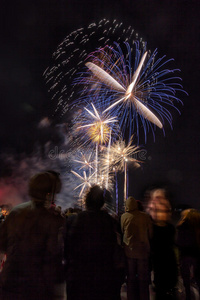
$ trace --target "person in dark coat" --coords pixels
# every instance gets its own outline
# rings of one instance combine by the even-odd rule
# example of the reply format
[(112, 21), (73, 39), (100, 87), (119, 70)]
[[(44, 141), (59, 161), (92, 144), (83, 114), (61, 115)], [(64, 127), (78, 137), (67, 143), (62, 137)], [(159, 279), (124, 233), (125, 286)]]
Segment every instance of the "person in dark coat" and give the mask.
[(56, 178), (52, 173), (45, 172), (34, 175), (29, 182), (29, 194), (32, 200), (14, 207), (6, 219), (2, 224), (0, 230), (0, 251), (6, 254), (7, 258), (0, 274), (0, 299), (21, 300), (52, 300), (56, 298), (60, 292), (58, 288), (63, 283), (64, 279), (62, 274), (63, 236), (64, 220), (59, 214), (55, 214), (49, 209), (54, 193), (59, 192), (61, 185), (60, 179)]
[(114, 267), (114, 251), (116, 244), (116, 237), (111, 216), (104, 210), (102, 208), (104, 204), (105, 200), (104, 190), (97, 186), (92, 186), (88, 192), (85, 199), (86, 210), (78, 214), (73, 223), (68, 237), (69, 265), (67, 273), (67, 300), (114, 300)]
[(155, 286), (156, 300), (176, 299), (176, 295), (175, 288), (177, 283), (178, 277), (178, 267), (176, 254), (175, 249), (175, 227), (170, 223), (171, 213), (171, 206), (167, 198), (164, 190), (159, 189), (152, 192), (152, 202), (154, 202), (152, 215), (153, 219), (153, 227), (152, 250), (152, 261), (154, 278), (153, 282)]
[(181, 218), (176, 227), (177, 231), (176, 243), (178, 247), (179, 251), (180, 269), (183, 282), (185, 288), (186, 300), (192, 300), (191, 289), (191, 278), (196, 283), (198, 287), (200, 293), (200, 278), (199, 274), (200, 254), (200, 214), (198, 210), (192, 209), (187, 209), (182, 212)]

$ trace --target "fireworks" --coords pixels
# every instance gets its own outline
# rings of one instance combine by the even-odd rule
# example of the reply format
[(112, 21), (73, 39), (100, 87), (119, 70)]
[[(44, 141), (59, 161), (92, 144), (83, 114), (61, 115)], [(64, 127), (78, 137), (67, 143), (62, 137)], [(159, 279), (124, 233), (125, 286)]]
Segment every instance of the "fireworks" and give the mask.
[[(93, 109), (93, 111), (90, 110), (85, 107), (85, 111), (86, 111), (88, 116), (83, 120), (85, 120), (87, 124), (83, 125), (77, 127), (77, 130), (82, 130), (86, 131), (86, 135), (88, 138), (87, 140), (91, 142), (96, 144), (96, 182), (98, 182), (98, 167), (99, 145), (106, 144), (109, 140), (111, 130), (112, 132), (112, 127), (115, 122), (117, 122), (116, 117), (106, 118), (106, 116), (100, 116), (100, 114), (95, 107), (93, 103), (91, 103), (91, 105)], [(91, 124), (90, 121), (91, 117), (93, 122)], [(111, 124), (111, 126), (108, 125)], [(89, 125), (88, 123), (89, 120)]]
[(139, 146), (132, 145), (132, 138), (131, 138), (127, 146), (126, 145), (125, 141), (121, 140), (117, 141), (114, 145), (111, 146), (112, 160), (112, 165), (115, 170), (122, 171), (124, 172), (124, 201), (126, 201), (127, 197), (128, 186), (127, 185), (128, 181), (127, 174), (128, 170), (127, 163), (132, 163), (133, 166), (137, 168), (140, 166), (140, 161), (136, 159), (138, 158), (133, 157), (138, 154), (140, 150)]
[(132, 166), (136, 168), (139, 167), (141, 162), (136, 158), (138, 154), (141, 150), (139, 146), (133, 145), (132, 144), (132, 137), (127, 146), (124, 140), (120, 139), (110, 146), (110, 150), (105, 153), (101, 158), (100, 162), (101, 168), (104, 172), (108, 171), (112, 173), (112, 172), (118, 170), (116, 171), (123, 172), (124, 170), (124, 162), (128, 162), (132, 163)]
[(94, 168), (93, 165), (94, 165), (94, 161), (92, 159), (93, 154), (92, 152), (86, 153), (81, 152), (80, 154), (80, 158), (72, 160), (79, 165), (80, 165), (79, 170), (83, 169), (88, 170), (89, 170), (89, 174)]
[[(56, 105), (53, 116), (63, 116), (69, 112), (73, 116), (71, 130), (71, 148), (75, 149), (80, 152), (80, 157), (73, 162), (80, 165), (78, 172), (83, 170), (83, 176), (72, 170), (72, 174), (83, 183), (77, 185), (76, 189), (81, 188), (79, 198), (83, 195), (85, 188), (94, 183), (110, 188), (114, 177), (118, 176), (116, 172), (124, 172), (124, 201), (127, 196), (127, 163), (130, 162), (135, 168), (141, 165), (136, 156), (140, 152), (139, 141), (141, 130), (143, 130), (146, 143), (148, 131), (152, 131), (155, 140), (154, 132), (157, 126), (164, 131), (166, 120), (172, 128), (172, 116), (170, 111), (172, 107), (179, 111), (175, 104), (183, 104), (176, 94), (179, 90), (184, 92), (179, 78), (173, 74), (179, 70), (167, 67), (173, 59), (166, 60), (165, 56), (158, 58), (157, 49), (152, 53), (148, 50), (145, 42), (139, 38), (131, 27), (124, 28), (122, 23), (118, 24), (115, 20), (111, 22), (105, 19), (96, 24), (92, 23), (86, 28), (81, 28), (68, 35), (53, 54), (53, 64), (43, 74), (52, 100)], [(132, 145), (132, 137), (133, 133), (137, 138), (137, 145)], [(85, 151), (87, 146), (87, 156)], [(90, 159), (95, 156), (95, 160)]]
[(147, 133), (150, 127), (154, 131), (152, 123), (158, 127), (163, 128), (165, 118), (172, 127), (172, 117), (168, 107), (173, 106), (176, 110), (175, 102), (183, 103), (176, 95), (177, 90), (182, 90), (179, 78), (172, 75), (177, 69), (166, 69), (165, 67), (171, 60), (165, 60), (165, 56), (156, 60), (157, 50), (154, 51), (152, 55), (148, 54), (145, 48), (141, 51), (139, 42), (134, 42), (135, 52), (128, 43), (124, 43), (123, 50), (117, 42), (114, 46), (106, 46), (92, 53), (88, 58), (89, 61), (85, 63), (89, 71), (85, 73), (82, 83), (88, 85), (88, 89), (92, 94), (94, 91), (94, 84), (96, 83), (95, 88), (100, 90), (108, 99), (108, 106), (103, 112), (109, 111), (119, 119), (119, 124), (124, 134), (128, 127), (129, 133), (129, 137), (134, 133), (135, 125), (138, 139), (139, 135), (140, 120), (143, 126), (146, 141)]
[(58, 46), (52, 56), (52, 63), (45, 71), (43, 75), (48, 89), (49, 95), (52, 101), (52, 114), (54, 118), (58, 117), (59, 118), (66, 114), (67, 112), (72, 110), (78, 103), (76, 100), (80, 97), (79, 91), (76, 80), (77, 75), (78, 73), (81, 78), (85, 61), (89, 54), (98, 48), (103, 47), (107, 44), (112, 45), (114, 41), (121, 42), (119, 41), (133, 40), (137, 39), (137, 35), (132, 27), (130, 25), (128, 28), (124, 27), (122, 23), (117, 23), (117, 20), (112, 21), (104, 19), (92, 24), (85, 28), (80, 28), (70, 33)]
[(94, 175), (95, 175), (95, 171), (92, 175), (88, 176), (87, 176), (85, 171), (83, 171), (83, 176), (82, 176), (76, 172), (72, 170), (71, 172), (83, 182), (77, 186), (74, 190), (75, 190), (81, 187), (81, 192), (80, 190), (79, 197), (81, 197), (82, 196), (85, 189), (85, 188), (90, 187), (91, 187), (91, 186), (93, 182), (92, 180)]
[[(128, 187), (127, 186), (127, 180), (128, 164), (131, 165), (136, 168), (140, 167), (141, 163), (137, 158), (141, 150), (139, 146), (133, 145), (132, 146), (133, 138), (132, 136), (127, 146), (124, 140), (120, 139), (110, 146), (110, 148), (108, 152), (104, 155), (102, 156), (100, 161), (101, 169), (102, 170), (108, 175), (109, 174), (116, 174), (117, 170), (119, 172), (124, 172), (124, 200), (126, 200)], [(118, 185), (116, 182), (116, 186)], [(117, 191), (116, 194), (117, 196)]]
[(124, 171), (124, 163), (127, 162), (131, 163), (135, 168), (139, 167), (141, 162), (136, 158), (141, 150), (139, 146), (133, 145), (132, 144), (132, 138), (131, 138), (128, 144), (127, 146), (125, 142), (125, 141), (121, 139), (116, 142), (112, 145), (111, 146), (110, 150), (111, 156), (111, 166), (119, 171)]
[(98, 112), (93, 103), (91, 103), (93, 110), (93, 112), (88, 109), (85, 106), (85, 109), (88, 113), (89, 114), (87, 119), (86, 120), (87, 124), (91, 117), (92, 117), (93, 122), (88, 124), (77, 127), (77, 129), (86, 129), (86, 133), (90, 141), (91, 141), (98, 144), (104, 144), (108, 142), (109, 140), (110, 132), (112, 128), (109, 124), (113, 125), (113, 123), (117, 122), (117, 121), (116, 117), (105, 118), (107, 117), (103, 116), (100, 116), (99, 112)]

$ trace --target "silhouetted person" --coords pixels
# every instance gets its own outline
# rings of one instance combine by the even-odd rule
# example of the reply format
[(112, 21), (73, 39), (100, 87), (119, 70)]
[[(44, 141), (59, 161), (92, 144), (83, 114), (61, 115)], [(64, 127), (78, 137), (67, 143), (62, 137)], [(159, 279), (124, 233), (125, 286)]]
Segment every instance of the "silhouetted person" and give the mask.
[(116, 249), (115, 247), (114, 261), (115, 283), (114, 291), (113, 296), (115, 295), (115, 300), (120, 300), (121, 298), (121, 288), (126, 279), (125, 264), (126, 266), (125, 260), (125, 256), (123, 246), (123, 242), (122, 233), (121, 229), (120, 218), (115, 212), (115, 207), (113, 204), (113, 200), (110, 192), (106, 190), (105, 193), (105, 203), (104, 208), (112, 218), (115, 232), (117, 240)]
[[(191, 289), (191, 277), (195, 281), (198, 286), (200, 293), (200, 278), (199, 274), (200, 252), (200, 214), (197, 210), (193, 209), (187, 209), (182, 212), (180, 220), (177, 225), (177, 234), (176, 243), (178, 247), (179, 251), (180, 267), (181, 274), (185, 288), (186, 300), (192, 300)], [(193, 275), (191, 271), (191, 270), (193, 270)]]
[(113, 259), (116, 242), (116, 237), (112, 219), (106, 211), (102, 209), (105, 199), (104, 191), (98, 186), (93, 186), (88, 192), (85, 199), (86, 211), (81, 212), (79, 213), (71, 226), (71, 232), (69, 238), (69, 262), (67, 286), (67, 300), (108, 300), (115, 299), (113, 295), (114, 281), (114, 275)]
[(169, 201), (166, 197), (166, 193), (164, 189), (157, 189), (152, 191), (151, 200), (152, 205), (151, 210), (151, 215), (154, 221), (153, 228), (152, 251), (152, 258), (154, 278), (154, 282), (156, 294), (156, 300), (175, 299), (175, 288), (177, 281), (178, 275), (177, 262), (175, 252), (175, 227), (169, 222), (171, 217), (171, 206)]
[(0, 276), (1, 294), (1, 299), (26, 300), (30, 300), (40, 299), (38, 300), (54, 299), (60, 293), (59, 286), (63, 281), (62, 266), (63, 236), (62, 232), (64, 224), (64, 219), (58, 214), (54, 214), (49, 208), (54, 194), (59, 192), (61, 187), (60, 179), (56, 178), (52, 173), (47, 172), (43, 172), (32, 177), (29, 182), (29, 193), (31, 200), (27, 202), (14, 207), (6, 219), (2, 224), (0, 230), (0, 251), (6, 253), (7, 258)]
[(152, 235), (152, 223), (151, 219), (149, 215), (139, 210), (137, 201), (132, 197), (128, 197), (125, 206), (126, 211), (121, 217), (121, 225), (123, 236), (123, 241), (127, 264), (127, 299), (130, 300), (136, 299), (139, 300), (149, 300), (150, 269), (150, 242)]

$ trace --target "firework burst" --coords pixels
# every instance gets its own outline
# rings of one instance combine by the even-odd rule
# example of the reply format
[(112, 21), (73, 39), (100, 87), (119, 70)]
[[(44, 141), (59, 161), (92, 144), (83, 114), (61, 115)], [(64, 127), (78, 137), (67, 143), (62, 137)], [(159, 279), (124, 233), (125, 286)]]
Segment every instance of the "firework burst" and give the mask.
[(81, 76), (86, 59), (91, 52), (98, 48), (103, 47), (107, 44), (112, 45), (114, 41), (119, 42), (138, 39), (138, 35), (131, 26), (127, 27), (123, 26), (123, 23), (119, 23), (115, 20), (111, 21), (104, 19), (96, 23), (91, 23), (87, 28), (80, 28), (70, 33), (58, 46), (52, 56), (52, 63), (45, 71), (43, 75), (51, 99), (52, 111), (52, 116), (60, 118), (77, 106), (77, 101), (75, 101), (80, 95), (76, 84), (74, 80), (78, 73), (81, 78)]
[(125, 41), (123, 48), (117, 42), (112, 46), (106, 46), (90, 54), (86, 63), (88, 69), (79, 83), (83, 83), (85, 92), (85, 86), (88, 85), (86, 96), (88, 92), (92, 93), (97, 89), (107, 97), (108, 106), (103, 112), (109, 111), (119, 119), (119, 123), (123, 133), (129, 129), (129, 139), (134, 132), (136, 125), (137, 136), (139, 139), (139, 129), (142, 123), (146, 139), (150, 127), (154, 133), (155, 125), (162, 129), (165, 118), (172, 127), (172, 116), (169, 110), (170, 106), (180, 111), (176, 108), (175, 103), (183, 103), (176, 95), (176, 91), (183, 91), (179, 76), (175, 77), (174, 73), (179, 70), (166, 68), (166, 66), (173, 59), (165, 60), (165, 55), (161, 58), (156, 59), (157, 53), (156, 49), (153, 54), (149, 54), (145, 47), (138, 42), (134, 42), (134, 47)]
[(84, 107), (84, 109), (86, 113), (84, 116), (78, 116), (81, 117), (81, 122), (77, 123), (82, 125), (75, 126), (76, 130), (79, 134), (79, 136), (83, 141), (83, 145), (86, 144), (91, 144), (95, 145), (96, 165), (95, 170), (96, 168), (96, 181), (97, 183), (99, 178), (98, 169), (98, 168), (99, 147), (102, 147), (102, 145), (108, 144), (110, 138), (111, 132), (114, 127), (114, 124), (117, 123), (117, 119), (114, 117), (110, 117), (105, 114), (106, 115), (101, 115), (97, 110), (93, 103), (91, 103), (92, 110), (87, 109), (89, 108)]
[[(112, 131), (113, 124), (117, 122), (117, 121), (116, 117), (107, 117), (102, 115), (102, 117), (95, 107), (93, 103), (91, 103), (91, 105), (93, 109), (93, 111), (92, 111), (85, 107), (85, 111), (88, 113), (88, 117), (86, 118), (85, 119), (88, 124), (89, 121), (89, 124), (82, 125), (77, 127), (78, 131), (80, 129), (85, 131), (88, 138), (91, 142), (96, 143), (99, 145), (108, 143), (110, 135), (110, 131)], [(92, 118), (93, 123), (90, 123), (90, 122)]]
[[(110, 148), (110, 165), (113, 170), (113, 168), (121, 172), (124, 171), (124, 163), (127, 162), (131, 163), (135, 168), (140, 167), (141, 161), (140, 162), (137, 158), (139, 153), (140, 153), (141, 149), (140, 147), (132, 144), (133, 140), (132, 136), (131, 138), (127, 145), (125, 141), (121, 139), (112, 144)], [(105, 164), (106, 166), (106, 161)]]
[(88, 152), (80, 152), (78, 157), (76, 158), (78, 159), (73, 159), (73, 160), (79, 167), (78, 166), (79, 171), (83, 169), (83, 170), (88, 171), (91, 176), (91, 171), (94, 170), (95, 161), (93, 160), (93, 156), (94, 156), (92, 151)]
[[(69, 34), (58, 47), (53, 54), (52, 65), (48, 67), (44, 73), (45, 80), (51, 100), (55, 107), (52, 114), (54, 118), (65, 116), (65, 123), (68, 116), (72, 123), (71, 140), (70, 147), (81, 153), (81, 157), (74, 160), (74, 163), (79, 164), (78, 170), (72, 172), (81, 182), (74, 190), (80, 189), (79, 197), (83, 196), (85, 189), (95, 183), (103, 186), (110, 187), (113, 181), (113, 176), (117, 176), (117, 172), (124, 172), (124, 201), (127, 196), (127, 178), (128, 162), (137, 168), (141, 162), (137, 160), (136, 155), (140, 150), (138, 146), (132, 145), (132, 136), (135, 131), (139, 143), (141, 127), (147, 140), (147, 132), (152, 131), (153, 135), (156, 127), (163, 129), (166, 119), (172, 128), (172, 117), (170, 109), (174, 108), (179, 111), (175, 104), (183, 102), (175, 95), (179, 91), (183, 91), (179, 78), (174, 75), (177, 70), (166, 67), (172, 60), (166, 60), (164, 56), (157, 59), (157, 49), (152, 54), (147, 50), (145, 41), (139, 38), (132, 27), (124, 28), (122, 23), (118, 24), (115, 20), (111, 22), (105, 19), (97, 23), (92, 23), (86, 28), (81, 28)], [(87, 149), (89, 156), (83, 150)], [(75, 117), (71, 120), (72, 112)], [(95, 156), (93, 163), (90, 159)], [(125, 143), (127, 136), (129, 143)], [(122, 132), (122, 140), (119, 128)], [(78, 174), (83, 170), (82, 175)], [(106, 156), (100, 160), (101, 156)]]
[(137, 158), (138, 155), (141, 150), (140, 147), (132, 144), (133, 140), (132, 136), (127, 146), (125, 142), (125, 141), (121, 139), (117, 141), (113, 144), (111, 145), (110, 150), (109, 157), (108, 154), (101, 160), (102, 168), (102, 169), (106, 169), (105, 170), (109, 168), (111, 173), (118, 171), (123, 172), (124, 172), (124, 201), (126, 200), (127, 196), (127, 176), (128, 168), (127, 164), (131, 165), (136, 168), (140, 167), (141, 163)]
[(74, 190), (75, 190), (81, 187), (81, 190), (79, 194), (79, 198), (82, 197), (84, 190), (88, 187), (92, 187), (90, 186), (94, 183), (94, 179), (93, 176), (95, 175), (95, 171), (92, 175), (88, 176), (87, 175), (85, 171), (83, 171), (83, 176), (82, 176), (76, 172), (72, 170), (71, 172), (77, 177), (81, 180), (82, 183), (77, 186)]

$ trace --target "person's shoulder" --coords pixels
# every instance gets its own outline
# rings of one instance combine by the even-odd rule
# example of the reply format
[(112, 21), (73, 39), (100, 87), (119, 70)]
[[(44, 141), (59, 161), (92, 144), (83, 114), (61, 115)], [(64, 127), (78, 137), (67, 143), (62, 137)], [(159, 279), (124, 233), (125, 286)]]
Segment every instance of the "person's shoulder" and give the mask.
[(66, 222), (66, 218), (64, 217), (60, 214), (55, 214), (54, 212), (50, 211), (47, 209), (43, 209), (43, 211), (41, 215), (40, 215), (43, 220), (43, 223), (46, 224), (52, 228), (54, 228), (56, 231), (59, 228), (64, 228)]
[(133, 218), (133, 215), (129, 212), (124, 212), (121, 216), (120, 218), (121, 222), (122, 222), (127, 219)]
[(20, 219), (23, 215), (26, 215), (28, 211), (30, 211), (31, 206), (31, 202), (29, 201), (27, 202), (25, 202), (17, 205), (12, 208), (12, 209), (6, 218), (4, 222), (4, 223), (9, 224), (9, 223), (13, 223), (13, 219), (18, 220), (16, 219)]
[(111, 215), (105, 210), (100, 210), (100, 214), (102, 217), (103, 218), (113, 223), (114, 223), (116, 219), (115, 218), (115, 217)]
[(92, 214), (92, 212), (85, 210), (84, 211), (80, 211), (79, 213), (74, 214), (72, 218), (77, 220), (81, 220), (89, 217), (90, 214)]
[(27, 209), (30, 209), (32, 205), (31, 202), (32, 201), (27, 201), (29, 202), (24, 202), (13, 207), (9, 215), (12, 214), (21, 213), (19, 212), (23, 211)]

